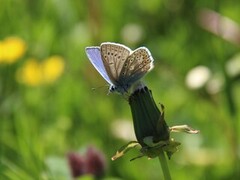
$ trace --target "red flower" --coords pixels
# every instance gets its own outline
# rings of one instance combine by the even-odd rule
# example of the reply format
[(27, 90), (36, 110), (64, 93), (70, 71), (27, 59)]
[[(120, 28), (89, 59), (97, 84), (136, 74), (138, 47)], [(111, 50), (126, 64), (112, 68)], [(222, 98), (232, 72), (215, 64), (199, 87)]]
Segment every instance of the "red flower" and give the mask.
[(86, 173), (92, 174), (96, 177), (102, 177), (104, 174), (106, 168), (106, 164), (104, 155), (99, 151), (93, 147), (89, 147), (86, 154)]
[(69, 154), (68, 152), (68, 161), (71, 171), (72, 177), (78, 177), (84, 174), (85, 174), (85, 161), (83, 157), (78, 154), (74, 152), (70, 152)]
[(98, 178), (103, 176), (106, 169), (106, 163), (104, 155), (94, 147), (89, 147), (86, 152), (85, 155), (81, 155), (77, 153), (73, 152), (70, 152), (68, 155), (68, 160), (72, 175), (73, 178), (79, 177), (86, 174), (90, 174)]

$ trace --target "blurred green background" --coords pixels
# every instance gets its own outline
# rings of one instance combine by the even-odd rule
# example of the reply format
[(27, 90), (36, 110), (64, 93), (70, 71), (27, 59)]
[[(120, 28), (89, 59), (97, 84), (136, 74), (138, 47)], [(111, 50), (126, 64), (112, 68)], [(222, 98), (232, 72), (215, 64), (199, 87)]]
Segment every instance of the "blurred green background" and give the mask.
[(149, 0), (123, 1), (99, 0), (0, 0), (0, 179), (71, 179), (71, 173), (68, 165), (67, 154), (73, 151), (82, 154), (89, 145), (94, 146), (105, 155), (107, 166), (104, 178), (121, 179), (162, 179), (162, 172), (158, 160), (144, 158), (129, 162), (130, 159), (138, 154), (137, 150), (113, 162), (111, 160), (117, 149), (131, 140), (135, 140), (133, 133), (130, 109), (127, 101), (118, 94), (107, 95), (108, 89), (104, 80), (90, 63), (85, 54), (85, 46), (98, 46), (102, 42), (116, 42), (124, 44), (132, 49), (145, 45), (151, 52), (155, 60), (155, 67), (143, 80), (152, 91), (156, 103), (164, 103), (166, 112), (166, 119), (169, 126), (186, 124), (202, 132), (196, 135), (182, 134), (171, 134), (173, 138), (182, 143), (178, 151), (169, 162), (170, 171), (173, 179), (201, 180), (206, 179), (238, 179), (240, 175), (239, 156), (239, 141), (240, 69), (240, 4), (238, 0), (218, 1), (202, 0), (198, 1), (186, 0)]

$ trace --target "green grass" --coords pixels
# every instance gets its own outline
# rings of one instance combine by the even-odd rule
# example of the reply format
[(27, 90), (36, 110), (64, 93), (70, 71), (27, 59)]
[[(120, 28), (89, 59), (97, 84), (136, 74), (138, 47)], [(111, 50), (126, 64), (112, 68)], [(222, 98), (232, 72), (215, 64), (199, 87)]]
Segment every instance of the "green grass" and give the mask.
[[(85, 47), (98, 45), (106, 41), (123, 43), (133, 49), (143, 45), (149, 48), (155, 60), (155, 68), (143, 79), (152, 91), (155, 101), (165, 105), (165, 117), (169, 126), (179, 124), (186, 124), (202, 132), (197, 135), (173, 135), (176, 140), (182, 143), (178, 151), (168, 163), (172, 179), (234, 179), (240, 174), (239, 167), (239, 116), (240, 89), (239, 76), (229, 77), (225, 71), (226, 63), (239, 52), (239, 47), (216, 36), (206, 31), (199, 26), (197, 20), (198, 11), (204, 8), (209, 8), (239, 23), (240, 14), (236, 7), (240, 4), (233, 0), (214, 4), (208, 1), (186, 1), (182, 2), (174, 1), (120, 1), (116, 4), (111, 0), (93, 1), (41, 0), (32, 1), (2, 0), (0, 4), (0, 41), (12, 36), (18, 37), (25, 41), (27, 48), (25, 54), (12, 64), (0, 64), (0, 179), (71, 179), (66, 154), (70, 151), (75, 151), (80, 153), (90, 145), (94, 146), (105, 154), (108, 166), (105, 178), (134, 179), (162, 179), (158, 159), (148, 160), (144, 158), (132, 162), (128, 162), (137, 152), (133, 152), (116, 161), (112, 162), (111, 157), (126, 141), (115, 137), (111, 132), (111, 123), (120, 119), (125, 119), (132, 123), (130, 109), (127, 101), (119, 95), (115, 94), (107, 95), (108, 87), (96, 88), (107, 84), (90, 63), (85, 54)], [(53, 55), (59, 55), (64, 59), (65, 65), (64, 73), (54, 82), (33, 87), (18, 82), (15, 77), (17, 72), (29, 58), (35, 58), (40, 62)], [(206, 86), (196, 90), (189, 89), (185, 83), (185, 77), (192, 68), (199, 65), (203, 65), (210, 69), (213, 74), (221, 78), (223, 83), (219, 91), (214, 94), (209, 93)], [(143, 32), (141, 38), (132, 43), (122, 36), (124, 27), (130, 24), (137, 25)]]

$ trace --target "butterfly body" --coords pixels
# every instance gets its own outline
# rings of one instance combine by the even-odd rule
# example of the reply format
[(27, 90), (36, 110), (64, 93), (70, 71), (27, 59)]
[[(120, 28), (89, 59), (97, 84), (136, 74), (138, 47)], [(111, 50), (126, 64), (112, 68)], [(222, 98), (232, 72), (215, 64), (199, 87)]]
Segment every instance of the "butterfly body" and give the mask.
[(121, 44), (107, 42), (101, 44), (100, 47), (96, 46), (86, 48), (86, 52), (88, 57), (90, 61), (96, 69), (102, 76), (110, 85), (110, 93), (116, 91), (122, 94), (126, 93), (131, 86), (136, 82), (140, 80), (143, 76), (153, 68), (153, 59), (148, 49), (144, 47), (141, 47), (133, 51), (129, 48)]

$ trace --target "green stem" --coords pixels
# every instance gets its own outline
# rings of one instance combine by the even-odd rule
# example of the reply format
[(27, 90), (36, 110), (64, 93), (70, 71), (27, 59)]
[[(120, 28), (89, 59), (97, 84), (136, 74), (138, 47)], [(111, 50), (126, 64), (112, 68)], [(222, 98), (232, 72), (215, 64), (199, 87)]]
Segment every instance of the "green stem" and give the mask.
[(159, 159), (163, 173), (164, 177), (165, 180), (171, 180), (171, 176), (170, 173), (166, 159), (165, 155), (163, 151), (164, 150), (161, 150), (159, 155)]

